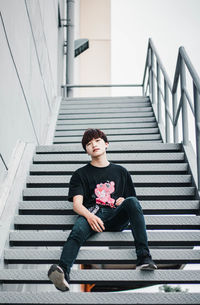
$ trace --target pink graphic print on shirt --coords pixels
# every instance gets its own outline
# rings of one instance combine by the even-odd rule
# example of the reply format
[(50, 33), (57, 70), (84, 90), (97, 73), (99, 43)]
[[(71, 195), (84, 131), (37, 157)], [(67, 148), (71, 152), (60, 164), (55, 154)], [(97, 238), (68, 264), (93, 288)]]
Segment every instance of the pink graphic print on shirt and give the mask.
[(111, 207), (114, 207), (115, 200), (112, 198), (111, 198), (110, 194), (112, 194), (115, 190), (115, 184), (112, 180), (111, 182), (101, 183), (96, 185), (95, 192), (96, 197), (97, 195), (96, 202), (98, 204), (103, 205), (107, 205)]

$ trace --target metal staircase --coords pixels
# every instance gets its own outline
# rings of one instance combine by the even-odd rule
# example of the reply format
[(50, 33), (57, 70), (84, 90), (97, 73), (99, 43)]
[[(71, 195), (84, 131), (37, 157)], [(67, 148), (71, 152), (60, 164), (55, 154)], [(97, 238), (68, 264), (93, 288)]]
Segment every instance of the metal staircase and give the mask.
[[(0, 304), (199, 304), (200, 294), (182, 293), (143, 293), (131, 292), (127, 293), (109, 292), (158, 284), (171, 283), (200, 283), (200, 270), (185, 270), (181, 268), (186, 264), (193, 264), (200, 263), (200, 250), (193, 250), (194, 246), (200, 246), (200, 231), (199, 202), (190, 169), (183, 150), (182, 144), (169, 144), (163, 143), (149, 98), (145, 97), (118, 97), (120, 98), (72, 99), (64, 99), (61, 105), (57, 123), (53, 145), (37, 147), (30, 170), (30, 174), (27, 178), (27, 186), (23, 192), (23, 200), (19, 205), (19, 212), (14, 221), (14, 230), (10, 232), (9, 242), (11, 246), (5, 249), (4, 259), (6, 266), (0, 273), (0, 280), (3, 285), (0, 294)], [(87, 241), (84, 248), (80, 250), (76, 264), (90, 265), (90, 269), (72, 270), (71, 277), (71, 287), (75, 284), (95, 284), (92, 289), (92, 293), (80, 292), (61, 293), (57, 291), (49, 282), (47, 275), (48, 266), (54, 262), (58, 262), (62, 246), (67, 237), (76, 217), (73, 212), (71, 203), (67, 202), (68, 185), (70, 177), (73, 171), (89, 160), (80, 144), (81, 135), (86, 127), (94, 126), (102, 129), (107, 133), (110, 143), (108, 158), (111, 162), (116, 162), (126, 167), (130, 172), (135, 183), (137, 195), (143, 208), (148, 232), (149, 243), (153, 257), (160, 268), (154, 272), (141, 272), (134, 269), (136, 259), (135, 252), (131, 249), (134, 245), (131, 234), (128, 230), (124, 232), (105, 232), (94, 236)]]
[[(200, 284), (200, 270), (189, 270), (183, 268), (187, 264), (200, 264), (200, 251), (193, 248), (200, 245), (200, 218), (199, 214), (200, 168), (200, 149), (197, 145), (197, 178), (196, 179), (186, 147), (188, 142), (186, 103), (194, 110), (197, 144), (200, 136), (200, 110), (199, 106), (200, 96), (200, 82), (183, 50), (179, 53), (173, 87), (169, 80), (151, 39), (148, 48), (143, 84), (144, 96), (105, 98), (63, 98), (57, 122), (53, 144), (49, 146), (37, 146), (29, 174), (17, 214), (14, 220), (14, 229), (11, 228), (3, 259), (5, 267), (0, 269), (0, 304), (109, 304), (144, 304), (200, 304), (200, 293), (138, 293), (136, 288), (168, 283), (173, 284)], [(104, 232), (91, 237), (81, 249), (74, 266), (81, 264), (82, 268), (74, 268), (71, 273), (71, 292), (64, 293), (58, 292), (48, 279), (47, 272), (50, 264), (58, 262), (63, 244), (67, 237), (76, 217), (73, 211), (71, 203), (67, 201), (68, 185), (71, 174), (79, 167), (90, 160), (82, 148), (80, 142), (83, 131), (89, 127), (99, 128), (105, 131), (110, 142), (108, 153), (108, 160), (121, 164), (129, 170), (135, 183), (137, 196), (141, 203), (145, 215), (149, 244), (153, 258), (159, 268), (153, 272), (135, 270), (136, 255), (133, 250), (134, 242), (128, 229), (123, 232)], [(186, 65), (192, 76), (194, 91), (194, 108), (192, 105), (187, 90), (184, 67)], [(178, 121), (181, 112), (183, 120), (182, 141), (178, 141)], [(177, 104), (177, 89), (179, 78), (181, 90), (179, 106)], [(164, 125), (162, 118), (161, 100), (164, 100)], [(82, 284), (80, 292), (73, 288), (76, 284)], [(170, 94), (174, 106), (170, 108)], [(161, 73), (165, 84), (161, 84)], [(131, 292), (121, 292), (132, 288)], [(87, 286), (91, 284), (89, 294)], [(173, 108), (173, 114), (169, 111)]]

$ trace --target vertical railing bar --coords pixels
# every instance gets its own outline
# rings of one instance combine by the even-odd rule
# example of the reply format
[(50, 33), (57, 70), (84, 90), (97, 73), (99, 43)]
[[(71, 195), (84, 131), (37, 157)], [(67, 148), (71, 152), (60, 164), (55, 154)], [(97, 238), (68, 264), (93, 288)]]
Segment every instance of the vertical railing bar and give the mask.
[(151, 84), (152, 86), (152, 79), (151, 81), (152, 76), (151, 71), (152, 67), (151, 66), (151, 54), (152, 50), (150, 47), (148, 50), (148, 63), (149, 77), (148, 81), (149, 87), (149, 95), (151, 99), (152, 102), (152, 89)]
[(177, 111), (177, 92), (176, 92), (172, 94), (173, 110), (173, 139), (174, 143), (178, 143), (178, 120), (176, 126), (175, 123), (175, 118)]
[(169, 90), (166, 80), (164, 80), (164, 87), (165, 101), (164, 99), (165, 103), (165, 135), (166, 143), (169, 143), (170, 141), (170, 121), (169, 116), (167, 110), (168, 107), (169, 109)]
[(151, 51), (151, 87), (152, 91), (151, 92), (152, 103), (154, 106), (155, 102), (155, 86), (154, 71), (154, 53), (152, 48)]
[(65, 85), (65, 98), (69, 97), (68, 96), (68, 89)]
[(184, 89), (186, 86), (186, 74), (184, 62), (182, 58), (181, 57), (180, 72), (180, 79), (181, 87), (182, 105), (182, 125), (183, 141), (183, 145), (187, 145), (189, 137), (188, 120), (187, 105), (187, 101), (185, 95)]
[(161, 122), (161, 94), (160, 90), (161, 80), (161, 76), (160, 69), (158, 61), (157, 62), (156, 66), (157, 68), (157, 112), (158, 124), (162, 123)]
[(196, 149), (197, 167), (197, 182), (198, 192), (200, 196), (200, 144), (199, 146), (200, 140), (200, 131), (198, 127), (199, 125), (200, 127), (200, 94), (199, 94), (195, 85), (193, 81), (193, 87), (194, 101), (194, 105), (195, 123), (195, 131)]

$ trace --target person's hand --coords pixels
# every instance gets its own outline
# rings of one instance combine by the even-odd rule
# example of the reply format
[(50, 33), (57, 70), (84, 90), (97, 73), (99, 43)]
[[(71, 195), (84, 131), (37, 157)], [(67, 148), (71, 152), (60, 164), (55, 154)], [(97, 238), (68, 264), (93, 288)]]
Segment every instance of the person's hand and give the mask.
[(91, 213), (90, 214), (87, 218), (87, 220), (92, 229), (97, 232), (103, 232), (103, 230), (105, 230), (104, 224), (102, 220), (97, 216)]
[(120, 197), (116, 200), (115, 205), (117, 206), (121, 205), (121, 203), (126, 199), (122, 197)]

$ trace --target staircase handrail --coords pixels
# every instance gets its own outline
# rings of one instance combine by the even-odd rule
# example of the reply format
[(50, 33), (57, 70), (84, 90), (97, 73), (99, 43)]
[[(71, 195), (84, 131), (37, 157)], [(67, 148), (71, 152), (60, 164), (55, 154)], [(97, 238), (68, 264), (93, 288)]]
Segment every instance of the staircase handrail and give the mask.
[[(196, 154), (197, 182), (198, 192), (200, 195), (200, 79), (191, 61), (183, 46), (179, 48), (173, 84), (172, 86), (167, 73), (151, 38), (150, 37), (148, 44), (146, 60), (143, 79), (143, 94), (146, 95), (148, 90), (158, 123), (161, 127), (163, 123), (165, 132), (163, 134), (163, 138), (164, 142), (169, 142), (178, 143), (178, 134), (179, 130), (178, 121), (180, 117), (181, 109), (182, 111), (182, 141), (183, 145), (187, 145), (189, 141), (188, 113), (187, 108), (189, 103), (194, 119), (196, 143)], [(186, 67), (193, 84), (193, 98), (192, 100), (188, 92), (188, 88), (186, 78)], [(162, 99), (164, 102), (164, 120), (162, 120), (161, 105)], [(180, 80), (180, 99), (177, 104), (178, 86)], [(163, 76), (164, 86), (164, 93), (161, 84), (161, 71)], [(172, 112), (170, 109), (170, 97), (172, 102)], [(171, 129), (173, 133), (171, 138)], [(157, 95), (156, 92), (156, 85), (157, 87)]]

